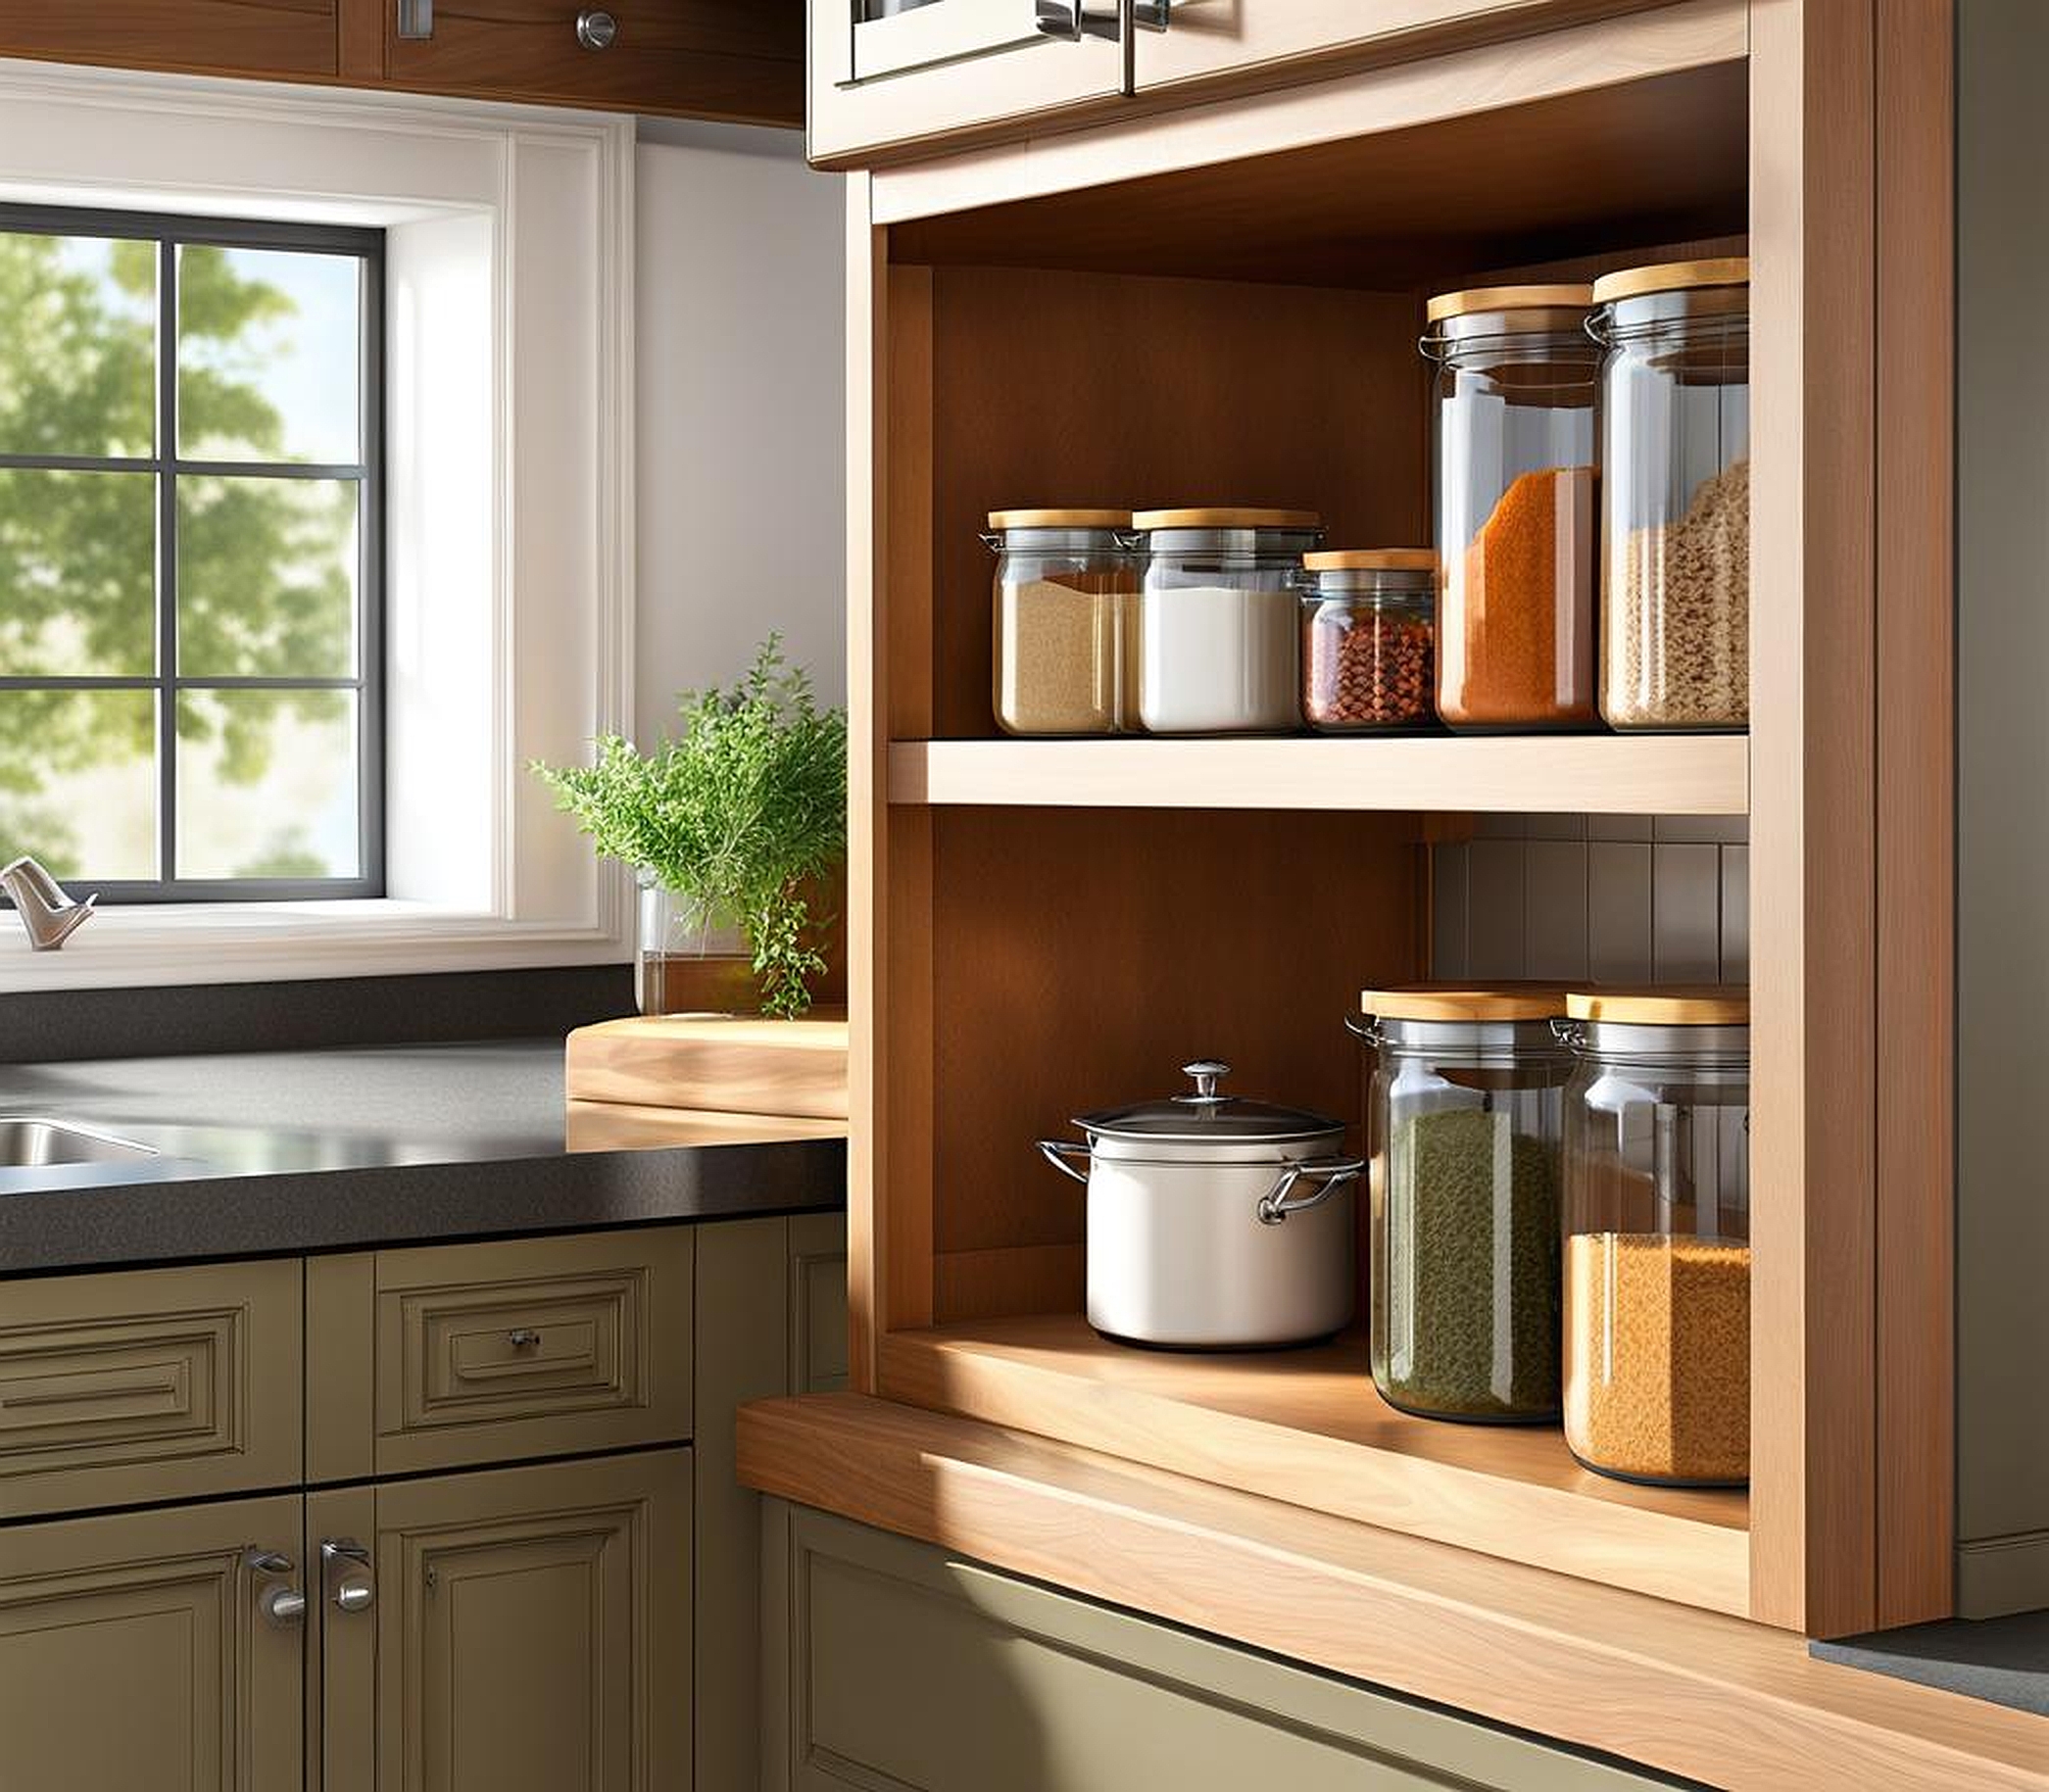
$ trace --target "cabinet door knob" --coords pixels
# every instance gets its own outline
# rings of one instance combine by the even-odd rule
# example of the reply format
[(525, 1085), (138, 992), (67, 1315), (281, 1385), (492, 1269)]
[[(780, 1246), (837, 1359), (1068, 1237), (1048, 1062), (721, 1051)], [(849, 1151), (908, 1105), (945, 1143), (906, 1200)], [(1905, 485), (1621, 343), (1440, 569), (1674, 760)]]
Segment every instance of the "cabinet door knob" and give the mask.
[(305, 1592), (293, 1587), (279, 1585), (267, 1588), (258, 1598), (258, 1611), (268, 1623), (277, 1628), (288, 1628), (302, 1622), (309, 1606)]
[(530, 1328), (521, 1327), (508, 1331), (507, 1341), (512, 1348), (522, 1350), (538, 1348), (543, 1340), (540, 1331)]
[(374, 1603), (375, 1586), (368, 1549), (351, 1539), (329, 1538), (320, 1544), (323, 1576), (331, 1602), (340, 1613), (353, 1614), (369, 1610)]
[(608, 11), (597, 9), (585, 9), (578, 14), (576, 22), (576, 36), (580, 45), (589, 51), (603, 51), (610, 47), (615, 40), (618, 28), (616, 18)]

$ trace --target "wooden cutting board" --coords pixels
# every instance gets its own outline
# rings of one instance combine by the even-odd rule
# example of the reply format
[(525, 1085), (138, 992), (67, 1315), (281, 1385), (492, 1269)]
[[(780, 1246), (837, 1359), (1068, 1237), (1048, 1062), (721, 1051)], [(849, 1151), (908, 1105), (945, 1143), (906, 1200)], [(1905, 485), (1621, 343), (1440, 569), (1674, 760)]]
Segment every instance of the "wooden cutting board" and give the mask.
[(848, 1026), (844, 1010), (817, 1009), (803, 1020), (787, 1021), (749, 1017), (637, 1017), (595, 1024), (570, 1033), (566, 1048), (566, 1093), (569, 1099), (655, 1107), (845, 1121), (848, 1114)]

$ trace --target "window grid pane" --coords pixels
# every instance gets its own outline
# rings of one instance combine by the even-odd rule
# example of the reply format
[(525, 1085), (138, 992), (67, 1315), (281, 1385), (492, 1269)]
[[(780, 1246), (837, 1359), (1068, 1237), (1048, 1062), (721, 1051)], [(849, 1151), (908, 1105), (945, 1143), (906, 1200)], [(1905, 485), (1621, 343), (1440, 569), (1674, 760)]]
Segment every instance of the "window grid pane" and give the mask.
[[(155, 397), (151, 440), (110, 442), (106, 456), (59, 452), (72, 443), (0, 439), (0, 583), (41, 603), (13, 605), (0, 634), (0, 847), (75, 859), (57, 836), (66, 806), (85, 805), (99, 831), (84, 849), (99, 865), (65, 862), (65, 875), (111, 899), (381, 893), (378, 483), (382, 233), (0, 208), (0, 305), (7, 301), (5, 245), (18, 234), (113, 249), (126, 272), (124, 291), (148, 290)], [(99, 555), (101, 584), (125, 594), (130, 613), (74, 623), (64, 611), (64, 572), (85, 560), (30, 537), (68, 523), (75, 540), (122, 475), (155, 488), (154, 541), (131, 492), (107, 541), (150, 542), (138, 568), (107, 578), (119, 548)], [(348, 352), (280, 351), (276, 324), (311, 294), (330, 335), (343, 316)], [(188, 254), (208, 324), (183, 336), (202, 345), (189, 360), (179, 353), (179, 260)], [(184, 438), (204, 459), (178, 457), (180, 382), (209, 408), (205, 426)], [(37, 726), (65, 751), (37, 755), (21, 731)], [(181, 634), (201, 654), (180, 668)], [(0, 401), (8, 371), (0, 346)]]

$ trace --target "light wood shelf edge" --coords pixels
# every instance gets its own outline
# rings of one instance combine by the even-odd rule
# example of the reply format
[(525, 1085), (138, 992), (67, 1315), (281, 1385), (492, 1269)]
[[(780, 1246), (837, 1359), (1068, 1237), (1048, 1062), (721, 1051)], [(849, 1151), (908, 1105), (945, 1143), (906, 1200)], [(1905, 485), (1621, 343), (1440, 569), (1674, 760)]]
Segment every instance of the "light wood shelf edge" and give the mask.
[(1511, 1564), (994, 1428), (852, 1394), (759, 1402), (740, 1411), (738, 1474), (754, 1489), (949, 1548), (981, 1562), (1408, 1694), (1737, 1792), (1781, 1792), (1793, 1785), (1882, 1785), (1892, 1792), (2045, 1792), (2049, 1785), (2039, 1718), (1812, 1659), (1798, 1636)]
[[(1234, 1368), (1247, 1359), (1167, 1355), (1075, 1342), (1068, 1332), (1089, 1333), (1083, 1321), (1036, 1318), (885, 1335), (880, 1350), (880, 1392), (886, 1398), (1040, 1435), (1187, 1477), (1513, 1562), (1739, 1617), (1749, 1613), (1749, 1543), (1741, 1495), (1641, 1489), (1602, 1481), (1572, 1465), (1555, 1433), (1511, 1428), (1448, 1427), (1393, 1415), (1378, 1401), (1360, 1360), (1341, 1398), (1347, 1411), (1392, 1421), (1392, 1434), (1427, 1441), (1434, 1454), (1417, 1454), (1293, 1424), (1323, 1395), (1295, 1396), (1285, 1380), (1288, 1356), (1263, 1356), (1240, 1406), (1233, 1408)], [(1320, 1382), (1324, 1351), (1303, 1362)], [(1187, 1399), (1165, 1390), (1187, 1385)]]
[(1742, 735), (1608, 737), (1591, 736), (1476, 737), (897, 741), (888, 750), (888, 799), (898, 805), (1012, 805), (1494, 812), (1738, 815), (1748, 811), (1748, 740)]

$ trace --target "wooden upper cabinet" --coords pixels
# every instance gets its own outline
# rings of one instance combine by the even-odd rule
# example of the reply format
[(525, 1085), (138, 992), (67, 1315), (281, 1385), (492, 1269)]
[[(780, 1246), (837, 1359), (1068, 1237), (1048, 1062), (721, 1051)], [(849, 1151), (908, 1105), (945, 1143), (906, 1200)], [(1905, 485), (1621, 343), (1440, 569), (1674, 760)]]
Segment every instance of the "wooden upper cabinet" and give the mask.
[(93, 0), (89, 3), (50, 4), (45, 0), (0, 0), (0, 55), (113, 66), (288, 78), (331, 78), (337, 74), (338, 13), (347, 0)]
[(393, 85), (423, 91), (791, 126), (803, 121), (804, 21), (800, 0), (431, 0), (429, 35), (401, 35), (401, 0), (383, 0), (383, 78)]
[(1079, 34), (1041, 30), (1039, 0), (930, 0), (906, 7), (886, 0), (810, 0), (808, 144), (812, 161), (825, 165), (855, 164), (963, 136), (1015, 135), (1049, 114), (1099, 113), (1122, 102), (1125, 73), (1119, 0), (1075, 0), (1051, 10), (1080, 14)]
[(1134, 44), (1135, 91), (1151, 96), (1184, 84), (1263, 85), (1307, 73), (1322, 73), (1523, 35), (1656, 4), (1660, 0), (1376, 0), (1370, 5), (1357, 0), (1170, 0), (1166, 7), (1139, 8), (1143, 22)]

